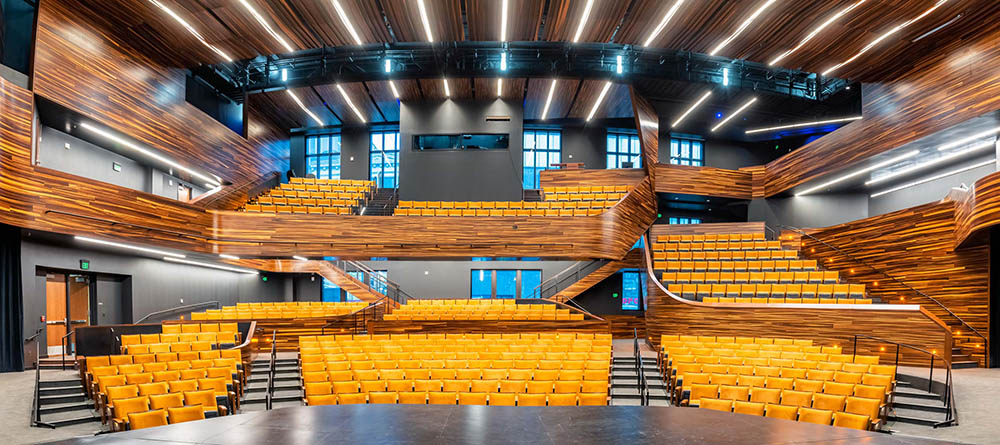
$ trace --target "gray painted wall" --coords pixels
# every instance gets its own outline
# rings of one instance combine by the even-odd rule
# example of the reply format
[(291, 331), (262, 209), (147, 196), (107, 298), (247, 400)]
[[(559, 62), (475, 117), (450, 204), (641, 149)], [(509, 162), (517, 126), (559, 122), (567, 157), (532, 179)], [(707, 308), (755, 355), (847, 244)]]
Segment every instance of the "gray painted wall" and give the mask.
[[(44, 276), (39, 279), (35, 276), (38, 267), (79, 271), (79, 259), (91, 260), (90, 272), (111, 274), (131, 277), (132, 312), (135, 320), (151, 312), (199, 302), (218, 301), (225, 305), (232, 305), (238, 302), (281, 301), (286, 298), (285, 277), (278, 274), (268, 274), (269, 280), (265, 282), (257, 275), (251, 275), (173, 263), (147, 257), (133, 256), (107, 250), (98, 250), (74, 246), (61, 246), (43, 242), (37, 242), (27, 237), (22, 239), (21, 268), (23, 284), (24, 316), (24, 331), (26, 337), (42, 326), (40, 318), (45, 312), (45, 289)], [(107, 302), (108, 308), (104, 316), (111, 318), (115, 312), (126, 308), (115, 309)], [(98, 290), (112, 291), (113, 285), (99, 283)], [(99, 302), (103, 300), (99, 293)]]
[[(474, 201), (479, 200), (520, 200), (522, 196), (522, 165), (523, 111), (520, 103), (498, 99), (490, 101), (453, 100), (418, 102), (403, 102), (400, 106), (400, 198), (406, 200)], [(456, 134), (465, 132), (482, 133), (507, 133), (511, 136), (509, 150), (435, 150), (424, 152), (413, 151), (413, 136), (421, 134)], [(484, 119), (490, 115), (510, 115), (510, 122), (488, 122)]]
[(748, 221), (765, 221), (769, 227), (776, 228), (780, 224), (806, 228), (815, 227), (825, 227), (868, 217), (868, 195), (863, 193), (832, 195), (827, 194), (760, 199), (752, 200), (748, 209)]
[[(869, 200), (869, 215), (874, 216), (940, 200), (948, 194), (952, 187), (957, 187), (964, 183), (971, 188), (978, 179), (997, 171), (997, 165), (991, 164), (932, 181), (880, 196)], [(990, 154), (954, 166), (950, 166), (943, 170), (950, 171), (990, 159), (994, 154)], [(928, 171), (926, 175), (931, 176), (942, 173), (938, 171)], [(919, 177), (903, 181), (906, 183), (919, 180)], [(872, 189), (873, 192), (882, 189)]]

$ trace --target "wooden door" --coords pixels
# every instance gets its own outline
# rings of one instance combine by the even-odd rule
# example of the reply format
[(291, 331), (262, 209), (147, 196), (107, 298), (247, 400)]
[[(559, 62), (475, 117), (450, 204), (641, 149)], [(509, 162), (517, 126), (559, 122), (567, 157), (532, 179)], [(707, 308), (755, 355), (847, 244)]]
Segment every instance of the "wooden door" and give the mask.
[(53, 346), (57, 349), (60, 347), (62, 337), (67, 333), (66, 328), (67, 311), (66, 302), (66, 278), (65, 274), (55, 274), (51, 273), (46, 275), (46, 331), (47, 345), (51, 353)]
[(84, 275), (70, 275), (68, 280), (69, 292), (69, 318), (70, 328), (74, 329), (80, 326), (86, 326), (90, 324), (90, 280), (88, 276)]

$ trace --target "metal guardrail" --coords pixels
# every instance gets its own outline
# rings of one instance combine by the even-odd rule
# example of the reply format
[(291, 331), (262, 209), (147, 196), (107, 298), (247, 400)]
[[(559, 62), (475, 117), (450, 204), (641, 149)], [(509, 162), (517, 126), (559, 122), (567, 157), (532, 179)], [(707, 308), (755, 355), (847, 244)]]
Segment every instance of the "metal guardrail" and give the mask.
[(178, 312), (190, 312), (197, 309), (206, 308), (211, 306), (217, 309), (221, 308), (221, 303), (218, 301), (208, 301), (210, 302), (205, 302), (181, 306), (163, 310), (152, 312), (141, 318), (133, 324), (140, 324), (146, 321), (152, 317), (157, 317), (161, 315)]
[(633, 329), (634, 333), (633, 350), (635, 367), (637, 379), (637, 388), (639, 392), (641, 406), (648, 406), (649, 400), (649, 391), (644, 372), (643, 360), (638, 339), (637, 329)]
[(788, 229), (797, 233), (802, 236), (809, 238), (831, 249), (885, 277), (889, 280), (903, 287), (917, 295), (930, 301), (942, 309), (959, 322), (966, 329), (982, 339), (987, 360), (989, 356), (989, 343), (988, 338), (977, 330), (935, 298), (907, 284), (903, 281), (892, 275), (849, 253), (799, 228), (778, 224), (779, 227)]
[[(66, 357), (66, 347), (68, 343), (68, 338), (75, 334), (75, 329), (71, 329), (66, 335), (62, 336), (61, 341), (61, 349), (62, 353), (61, 358), (61, 370), (66, 370), (66, 365), (65, 361)], [(75, 351), (74, 354), (75, 357)]]
[(400, 285), (376, 272), (368, 266), (356, 261), (348, 260), (338, 259), (336, 260), (326, 260), (332, 265), (350, 274), (352, 272), (361, 274), (361, 278), (357, 278), (363, 285), (367, 286), (373, 291), (384, 295), (398, 304), (404, 304), (413, 297), (401, 289)]
[(553, 296), (577, 282), (584, 277), (608, 264), (609, 260), (594, 260), (587, 262), (583, 261), (579, 261), (573, 264), (541, 283), (532, 290), (527, 298), (540, 298), (545, 299)]
[[(41, 421), (40, 404), (40, 355), (40, 343), (36, 342), (35, 378), (30, 425), (34, 427), (45, 427), (54, 429), (55, 425)], [(34, 336), (38, 336), (37, 332)]]
[(271, 410), (273, 406), (272, 395), (273, 397), (276, 356), (276, 338), (277, 330), (272, 331), (271, 347), (267, 382), (265, 398), (265, 410)]
[(379, 307), (385, 305), (387, 297), (383, 297), (363, 308), (349, 314), (338, 317), (338, 319), (325, 324), (321, 329), (321, 335), (326, 335), (326, 329), (343, 320), (343, 317), (353, 317), (353, 322), (354, 334), (360, 334), (362, 330), (366, 330), (367, 322), (370, 318), (373, 322), (378, 319), (378, 311)]

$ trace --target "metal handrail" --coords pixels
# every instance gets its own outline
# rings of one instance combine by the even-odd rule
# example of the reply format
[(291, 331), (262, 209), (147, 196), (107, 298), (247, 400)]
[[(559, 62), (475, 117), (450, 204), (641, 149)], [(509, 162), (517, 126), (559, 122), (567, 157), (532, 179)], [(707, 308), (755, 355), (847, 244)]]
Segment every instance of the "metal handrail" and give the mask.
[(221, 308), (221, 303), (218, 301), (210, 301), (206, 302), (180, 306), (168, 309), (152, 312), (141, 318), (133, 324), (140, 324), (150, 318), (156, 316), (173, 312), (183, 312), (192, 309), (196, 309), (202, 307), (214, 306), (216, 309)]
[(643, 360), (640, 349), (638, 339), (637, 329), (634, 328), (633, 351), (634, 360), (637, 379), (637, 389), (639, 393), (640, 401), (641, 406), (648, 406), (648, 388), (644, 373), (644, 369)]
[[(367, 280), (359, 280), (372, 291), (377, 291), (371, 288), (371, 280), (385, 286), (386, 293), (383, 294), (399, 304), (403, 304), (413, 297), (404, 291), (399, 284), (377, 273), (371, 268), (364, 264), (353, 260), (335, 260), (334, 265), (341, 268), (346, 272), (350, 272), (349, 267), (353, 267), (362, 273), (362, 279), (367, 276)], [(336, 263), (341, 263), (346, 266), (341, 266)]]
[[(953, 426), (958, 424), (957, 411), (953, 394), (952, 363), (946, 358), (938, 354), (934, 351), (928, 351), (922, 348), (908, 344), (893, 341), (882, 338), (860, 334), (855, 334), (853, 342), (852, 363), (857, 354), (857, 345), (859, 339), (868, 339), (883, 343), (891, 344), (896, 346), (894, 365), (894, 369), (898, 370), (900, 350), (900, 348), (904, 348), (916, 351), (930, 356), (928, 383), (927, 392), (933, 393), (933, 374), (935, 361), (939, 360), (944, 363), (947, 374), (946, 375), (944, 397), (945, 407), (947, 411), (947, 416), (945, 420), (934, 424), (934, 428), (945, 426)], [(896, 375), (893, 375), (893, 380), (896, 381)]]
[(353, 312), (339, 316), (335, 319), (327, 323), (321, 327), (321, 335), (326, 335), (325, 331), (334, 324), (343, 320), (349, 317), (353, 317), (356, 321), (357, 317), (357, 314), (362, 313), (370, 309), (373, 311), (372, 318), (373, 320), (377, 319), (377, 313), (375, 308), (385, 304), (385, 300), (389, 297), (383, 297), (373, 302), (365, 307)]
[(890, 280), (931, 301), (961, 323), (963, 328), (967, 329), (983, 340), (984, 350), (988, 358), (989, 344), (987, 337), (970, 325), (963, 319), (948, 308), (936, 299), (917, 289), (909, 285), (892, 275), (849, 253), (798, 228), (779, 224), (779, 227), (786, 228), (822, 244), (827, 247), (836, 251), (854, 261), (882, 275)]
[[(579, 261), (573, 264), (536, 286), (530, 294), (530, 298), (546, 298), (552, 296), (565, 289), (582, 278), (606, 265), (610, 261), (598, 259), (587, 262), (583, 261)], [(570, 283), (564, 287), (559, 287), (566, 282)], [(570, 281), (566, 280), (571, 277), (574, 278)]]
[(32, 405), (30, 425), (37, 427), (42, 426), (55, 429), (55, 425), (47, 423), (41, 421), (40, 404), (40, 355), (40, 343), (36, 342), (35, 378)]
[(272, 337), (271, 346), (268, 375), (267, 386), (265, 397), (265, 410), (271, 410), (273, 405), (272, 397), (273, 389), (273, 383), (275, 371), (276, 357), (276, 336), (277, 330), (272, 330)]
[(62, 336), (61, 341), (61, 348), (62, 352), (61, 359), (61, 366), (62, 370), (66, 370), (65, 364), (66, 350), (66, 346), (68, 342), (68, 337), (75, 335), (75, 329), (71, 329), (66, 335)]

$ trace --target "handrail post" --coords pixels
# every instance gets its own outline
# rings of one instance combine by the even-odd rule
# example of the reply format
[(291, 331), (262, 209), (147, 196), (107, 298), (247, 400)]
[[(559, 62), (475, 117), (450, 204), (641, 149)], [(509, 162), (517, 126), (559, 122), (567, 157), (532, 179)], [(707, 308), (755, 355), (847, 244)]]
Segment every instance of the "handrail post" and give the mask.
[(931, 359), (929, 372), (928, 385), (928, 392), (932, 392), (933, 377), (934, 365), (935, 356), (931, 354)]
[(857, 350), (858, 336), (854, 335), (853, 349), (852, 356), (852, 361), (853, 363), (856, 358), (857, 354)]

